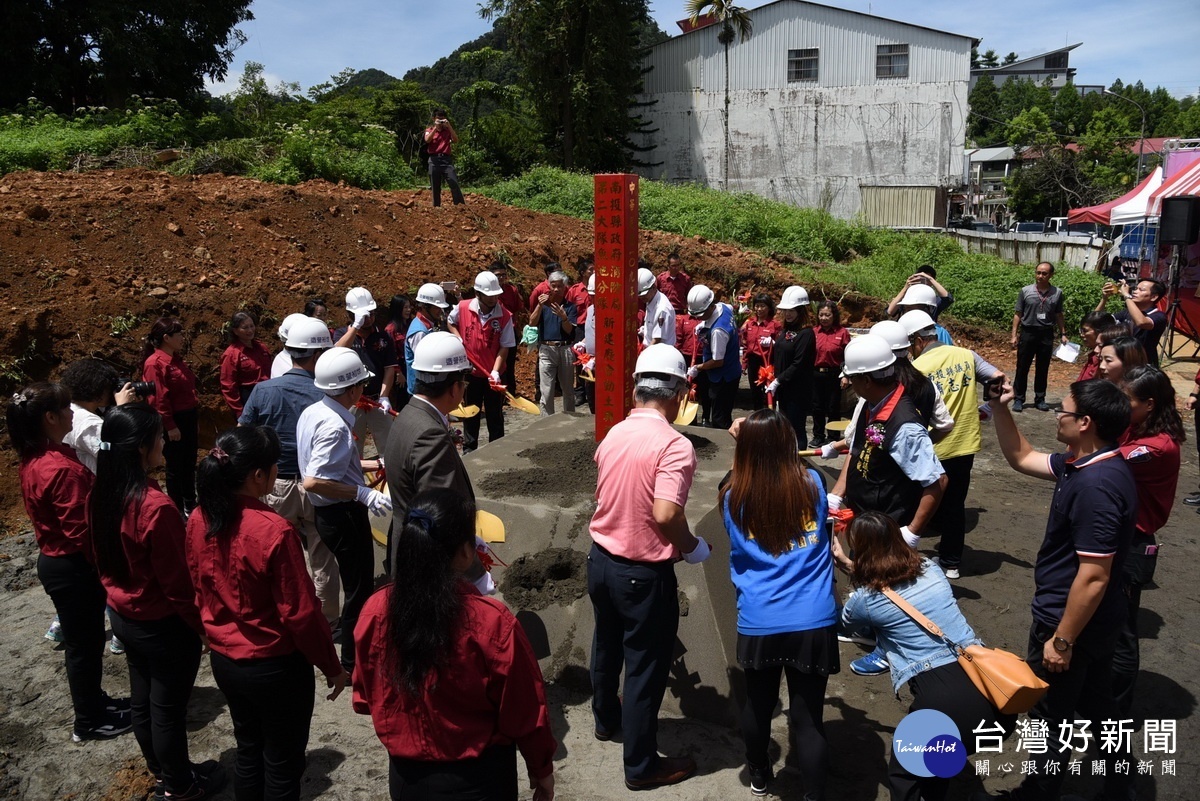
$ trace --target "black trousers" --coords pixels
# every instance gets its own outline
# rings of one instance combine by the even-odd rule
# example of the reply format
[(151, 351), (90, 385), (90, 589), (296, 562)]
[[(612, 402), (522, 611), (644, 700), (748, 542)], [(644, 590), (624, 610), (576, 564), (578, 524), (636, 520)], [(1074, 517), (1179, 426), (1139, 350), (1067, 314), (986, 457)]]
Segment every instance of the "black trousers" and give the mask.
[(765, 408), (766, 404), (766, 397), (765, 388), (757, 384), (760, 371), (765, 364), (762, 357), (754, 353), (747, 353), (745, 357), (746, 363), (746, 374), (753, 403), (753, 410)]
[(1128, 617), (1118, 634), (1113, 655), (1112, 670), (1113, 691), (1114, 699), (1120, 718), (1130, 718), (1137, 675), (1140, 667), (1140, 652), (1138, 626), (1138, 618), (1140, 611), (1140, 600), (1143, 589), (1152, 582), (1156, 567), (1157, 553), (1147, 553), (1147, 548), (1156, 549), (1157, 545), (1153, 536), (1136, 532), (1130, 551), (1126, 559), (1122, 578), (1124, 594), (1128, 605)]
[(807, 379), (802, 378), (781, 389), (777, 396), (777, 408), (787, 418), (794, 428), (797, 439), (797, 445), (800, 450), (807, 450), (808, 446), (807, 429), (807, 418), (811, 402), (811, 394), (799, 383)]
[(796, 751), (807, 797), (817, 801), (824, 799), (828, 760), (828, 748), (823, 723), (823, 710), (828, 677), (815, 673), (805, 673), (792, 666), (779, 665), (761, 669), (744, 669), (747, 698), (742, 711), (741, 726), (746, 747), (746, 763), (759, 767), (769, 767), (770, 724), (775, 707), (778, 702), (781, 674), (786, 673), (789, 696), (789, 717), (796, 742)]
[(181, 412), (175, 412), (173, 416), (180, 433), (180, 440), (172, 441), (164, 434), (164, 449), (166, 492), (182, 513), (189, 514), (196, 505), (195, 474), (198, 445), (198, 412), (194, 409)]
[(970, 486), (974, 458), (974, 454), (940, 460), (947, 477), (947, 485), (940, 503), (931, 522), (931, 527), (940, 533), (939, 558), (944, 565), (955, 568), (961, 563), (965, 542), (965, 503)]
[(434, 207), (439, 207), (441, 203), (441, 188), (443, 180), (449, 185), (454, 204), (464, 204), (465, 200), (460, 188), (451, 156), (447, 155), (430, 155), (428, 165)]
[[(629, 780), (643, 779), (658, 766), (657, 717), (666, 688), (678, 627), (678, 586), (672, 562), (644, 563), (613, 556), (594, 544), (588, 556), (588, 591), (593, 607), (595, 625), (591, 661), (594, 718), (597, 730), (610, 733), (623, 730), (625, 778)], [(625, 679), (622, 698), (617, 695), (623, 666)]]
[(102, 725), (105, 719), (106, 697), (102, 689), (102, 657), (105, 644), (105, 615), (106, 593), (94, 568), (82, 554), (54, 557), (39, 554), (37, 565), (38, 578), (53, 603), (61, 625), (65, 654), (65, 668), (75, 716), (74, 729), (78, 731)]
[(811, 406), (811, 414), (813, 422), (813, 437), (821, 440), (828, 436), (825, 427), (827, 422), (841, 420), (841, 404), (842, 396), (840, 370), (831, 367), (824, 373), (825, 368), (817, 368), (813, 376), (813, 398)]
[(515, 369), (517, 357), (517, 353), (520, 347), (520, 342), (517, 346), (509, 349), (506, 359), (506, 366), (502, 375), (502, 379), (509, 392), (515, 395), (517, 391), (515, 377)]
[(1054, 326), (1046, 326), (1037, 328), (1022, 327), (1018, 339), (1016, 375), (1013, 383), (1015, 398), (1025, 402), (1028, 374), (1031, 365), (1035, 365), (1034, 392), (1035, 401), (1044, 400), (1047, 388), (1050, 363), (1054, 344)]
[[(504, 407), (505, 399), (502, 394), (491, 389), (488, 378), (472, 375), (467, 386), (463, 401), (464, 405), (479, 405), (487, 422), (489, 441), (495, 441), (504, 436)], [(468, 453), (477, 449), (481, 424), (479, 415), (463, 420), (464, 441), (463, 452)]]
[[(975, 687), (959, 664), (955, 662), (919, 673), (909, 681), (908, 686), (914, 697), (908, 712), (930, 709), (942, 712), (953, 720), (969, 753), (974, 747), (976, 728), (994, 730), (998, 722), (1007, 736), (1014, 729), (1016, 716), (999, 713)], [(918, 777), (905, 770), (893, 754), (889, 760), (888, 777), (892, 801), (943, 801), (951, 780), (937, 777)], [(1051, 729), (1052, 736), (1058, 731)]]
[(298, 651), (286, 656), (257, 659), (234, 660), (213, 651), (210, 656), (212, 671), (218, 686), (226, 697), (237, 745), (234, 773), (234, 794), (236, 801), (299, 801), (315, 695), (314, 667)]
[[(1116, 712), (1112, 694), (1112, 662), (1116, 636), (1115, 627), (1094, 627), (1095, 631), (1085, 629), (1072, 648), (1069, 669), (1062, 673), (1048, 673), (1042, 665), (1044, 643), (1054, 637), (1054, 629), (1034, 621), (1030, 632), (1027, 661), (1035, 673), (1050, 684), (1048, 692), (1030, 712), (1028, 718), (1046, 721), (1052, 736), (1060, 730), (1060, 723), (1077, 719), (1093, 721), (1092, 736), (1098, 736), (1098, 721), (1113, 720)], [(1073, 756), (1071, 751), (1063, 752), (1052, 746), (1047, 754), (1033, 756), (1037, 761), (1037, 775), (1028, 775), (1016, 791), (1019, 799), (1058, 798), (1067, 772), (1064, 763)], [(1132, 788), (1133, 776), (1117, 774), (1114, 764), (1117, 760), (1133, 760), (1130, 751), (1123, 749), (1119, 751), (1101, 751), (1105, 772), (1103, 795), (1105, 799), (1127, 799)], [(1057, 763), (1057, 768), (1046, 769), (1050, 763)]]
[(344, 597), (341, 620), (341, 664), (348, 673), (353, 670), (355, 659), (353, 632), (362, 609), (374, 589), (374, 549), (367, 507), (352, 500), (326, 506), (314, 506), (316, 528), (321, 540), (337, 560)]
[(479, 757), (448, 762), (427, 762), (391, 756), (389, 762), (389, 793), (392, 801), (516, 801), (518, 797), (518, 783), (516, 745), (493, 745), (484, 750)]
[(125, 645), (130, 678), (132, 723), (135, 736), (150, 772), (163, 781), (167, 792), (182, 793), (191, 787), (194, 781), (187, 740), (187, 706), (198, 671), (202, 646), (199, 636), (176, 614), (160, 620), (147, 621), (128, 618), (114, 611), (111, 616), (113, 631)]
[(728, 429), (732, 424), (732, 417), (733, 409), (739, 384), (738, 380), (717, 382), (710, 379), (706, 382), (709, 400), (708, 415), (708, 423), (710, 427), (721, 429)]

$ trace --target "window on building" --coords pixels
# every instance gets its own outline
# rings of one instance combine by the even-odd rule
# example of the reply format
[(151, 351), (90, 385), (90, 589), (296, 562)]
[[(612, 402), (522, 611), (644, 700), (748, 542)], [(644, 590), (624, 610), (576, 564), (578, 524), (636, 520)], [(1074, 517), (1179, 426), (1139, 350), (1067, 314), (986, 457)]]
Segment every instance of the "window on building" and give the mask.
[(1044, 65), (1046, 69), (1065, 69), (1067, 66), (1068, 55), (1065, 51), (1049, 55), (1045, 57)]
[(909, 45), (904, 44), (877, 45), (876, 72), (877, 78), (889, 78), (893, 77), (904, 78), (909, 76)]
[(816, 81), (818, 77), (819, 60), (818, 49), (788, 49), (788, 73), (787, 78), (788, 82), (811, 81)]

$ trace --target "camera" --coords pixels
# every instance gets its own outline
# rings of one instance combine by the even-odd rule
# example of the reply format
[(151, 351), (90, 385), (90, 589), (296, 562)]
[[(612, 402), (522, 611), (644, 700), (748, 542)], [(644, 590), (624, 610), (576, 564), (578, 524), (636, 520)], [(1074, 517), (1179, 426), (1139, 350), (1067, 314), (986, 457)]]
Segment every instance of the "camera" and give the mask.
[(119, 392), (128, 383), (132, 385), (132, 389), (136, 395), (142, 398), (153, 397), (156, 392), (155, 382), (135, 381), (131, 379), (118, 377), (113, 381), (113, 389), (114, 393)]
[(986, 400), (997, 400), (1003, 395), (1004, 377), (999, 376), (986, 382), (984, 395)]

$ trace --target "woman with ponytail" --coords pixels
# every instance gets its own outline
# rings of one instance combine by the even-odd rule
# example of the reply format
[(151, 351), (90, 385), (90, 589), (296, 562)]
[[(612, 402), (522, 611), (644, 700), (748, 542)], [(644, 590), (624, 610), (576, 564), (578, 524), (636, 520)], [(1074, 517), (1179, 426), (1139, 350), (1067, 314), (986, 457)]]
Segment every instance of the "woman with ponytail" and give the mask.
[(201, 799), (220, 789), (225, 777), (216, 762), (193, 766), (189, 757), (187, 737), (187, 706), (199, 667), (203, 631), (185, 555), (185, 530), (179, 511), (147, 473), (163, 465), (163, 432), (160, 414), (143, 402), (112, 408), (102, 425), (95, 484), (88, 507), (97, 570), (108, 595), (113, 630), (125, 645), (129, 671), (134, 732), (149, 769), (157, 781), (156, 793), (168, 799)]
[(198, 507), (186, 524), (188, 561), (209, 646), (213, 677), (226, 697), (238, 747), (233, 777), (235, 799), (299, 800), (315, 695), (314, 664), (326, 677), (332, 701), (340, 694), (349, 678), (343, 670), (305, 562), (299, 534), (291, 524), (258, 499), (273, 490), (281, 445), (273, 428), (248, 426), (224, 432), (197, 470)]
[(73, 740), (106, 739), (128, 732), (131, 727), (128, 703), (112, 701), (101, 690), (102, 659), (105, 637), (105, 593), (91, 558), (86, 503), (93, 484), (92, 474), (82, 465), (71, 448), (63, 445), (63, 438), (72, 431), (73, 415), (66, 387), (40, 381), (12, 395), (6, 410), (7, 433), (19, 460), (19, 478), (24, 502), (40, 551), (37, 564), (38, 577), (56, 609), (65, 653), (67, 680), (74, 709)]
[(390, 755), (389, 786), (393, 801), (433, 798), (514, 801), (518, 795), (516, 750), (524, 757), (534, 801), (552, 801), (554, 795), (553, 756), (558, 746), (551, 732), (540, 667), (523, 630), (503, 603), (482, 595), (460, 575), (475, 559), (475, 506), (472, 500), (450, 490), (436, 489), (417, 494), (410, 503), (395, 552), (395, 582), (376, 592), (366, 603), (355, 630), (354, 710), (372, 716), (375, 731)]

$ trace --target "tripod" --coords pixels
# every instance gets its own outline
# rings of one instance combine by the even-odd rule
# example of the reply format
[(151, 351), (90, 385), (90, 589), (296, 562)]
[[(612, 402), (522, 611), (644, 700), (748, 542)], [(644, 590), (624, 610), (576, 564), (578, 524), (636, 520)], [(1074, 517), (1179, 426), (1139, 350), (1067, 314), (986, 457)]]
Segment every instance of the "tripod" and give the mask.
[[(1179, 299), (1180, 283), (1183, 264), (1183, 254), (1186, 246), (1174, 244), (1170, 276), (1170, 305), (1167, 316), (1168, 320), (1167, 326), (1168, 330), (1167, 355), (1175, 359), (1196, 359), (1200, 354), (1200, 332), (1181, 305)], [(1182, 326), (1178, 330), (1182, 335), (1182, 340), (1177, 347), (1175, 340), (1178, 326)], [(1190, 354), (1183, 356), (1179, 355), (1190, 347)]]

